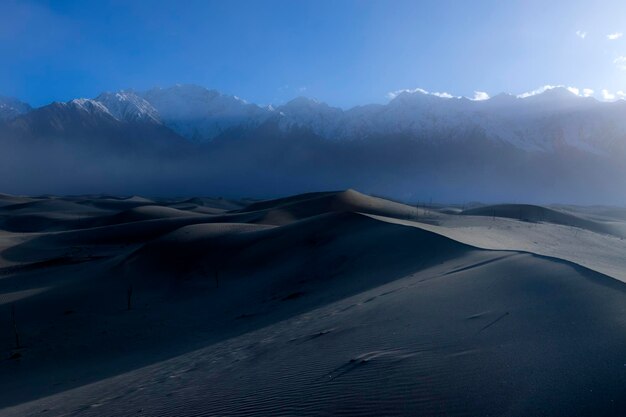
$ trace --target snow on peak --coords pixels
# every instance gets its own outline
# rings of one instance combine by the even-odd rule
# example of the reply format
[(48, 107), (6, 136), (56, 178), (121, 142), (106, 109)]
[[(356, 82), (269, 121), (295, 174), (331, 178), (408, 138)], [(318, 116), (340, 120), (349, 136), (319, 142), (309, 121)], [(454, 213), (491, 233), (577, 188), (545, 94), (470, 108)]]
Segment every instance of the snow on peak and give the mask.
[(31, 106), (16, 99), (15, 98), (0, 96), (0, 121), (7, 120), (14, 118), (31, 110)]
[(332, 107), (327, 104), (314, 99), (303, 97), (298, 97), (277, 108), (281, 116), (280, 123), (281, 127), (288, 129), (294, 126), (310, 128), (313, 132), (324, 137), (335, 137), (339, 135), (339, 128), (341, 123), (344, 118), (344, 112), (340, 108)]
[(79, 110), (87, 112), (92, 114), (102, 112), (111, 115), (109, 111), (106, 106), (96, 100), (83, 98), (77, 98), (79, 99), (74, 99), (65, 104), (72, 107), (73, 107)]
[(195, 85), (177, 85), (167, 88), (155, 88), (142, 94), (143, 98), (155, 108), (164, 124), (183, 136), (196, 141), (206, 141), (212, 139), (231, 127), (243, 125), (257, 125), (269, 117), (271, 112), (254, 104), (250, 104), (238, 97), (224, 94)]
[[(397, 99), (401, 101), (418, 101), (422, 98), (425, 99), (428, 97), (434, 98), (435, 97), (447, 99), (455, 98), (459, 99), (466, 98), (472, 101), (486, 101), (492, 98), (487, 92), (481, 91), (474, 91), (474, 95), (469, 97), (460, 96), (456, 96), (447, 92), (431, 92), (421, 88), (416, 88), (412, 89), (402, 89), (387, 93), (387, 98), (392, 102)], [(538, 96), (542, 96), (550, 98), (559, 97), (565, 98), (574, 96), (583, 97), (593, 97), (594, 90), (587, 88), (580, 89), (576, 87), (561, 85), (544, 85), (534, 90), (515, 95), (507, 93), (501, 93), (507, 96), (523, 99)]]
[(133, 92), (120, 91), (115, 93), (106, 92), (94, 99), (104, 105), (115, 118), (121, 121), (140, 121), (160, 123), (159, 115), (156, 109), (144, 99)]
[(316, 113), (336, 113), (341, 112), (340, 108), (332, 107), (325, 103), (314, 99), (300, 96), (277, 108), (287, 115), (295, 114)]
[(445, 99), (458, 98), (462, 98), (459, 96), (454, 96), (447, 92), (430, 92), (424, 89), (420, 88), (413, 89), (403, 89), (388, 93), (387, 97), (391, 100), (398, 98), (408, 99), (421, 96), (432, 96)]
[(281, 107), (312, 107), (320, 105), (326, 105), (325, 103), (321, 103), (321, 102), (315, 99), (302, 96), (300, 96), (293, 99), (288, 102), (283, 106)]
[(532, 91), (526, 92), (518, 95), (517, 97), (522, 99), (531, 97), (540, 96), (551, 98), (557, 97), (568, 98), (580, 95), (580, 90), (575, 87), (568, 87), (561, 85), (546, 85)]
[(400, 95), (407, 95), (420, 94), (427, 95), (428, 93), (427, 91), (421, 88), (417, 88), (413, 89), (402, 89), (391, 92), (388, 93), (387, 96), (391, 101)]

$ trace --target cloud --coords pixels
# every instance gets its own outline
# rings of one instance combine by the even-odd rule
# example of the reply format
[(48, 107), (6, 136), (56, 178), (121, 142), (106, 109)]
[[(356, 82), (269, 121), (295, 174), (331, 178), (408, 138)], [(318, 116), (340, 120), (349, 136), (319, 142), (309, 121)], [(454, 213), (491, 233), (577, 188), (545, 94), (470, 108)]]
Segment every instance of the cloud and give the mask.
[(421, 94), (437, 96), (437, 97), (449, 99), (452, 98), (458, 98), (446, 92), (429, 92), (421, 88), (416, 88), (414, 89), (402, 89), (387, 93), (387, 98), (391, 100), (395, 98), (399, 95), (403, 93), (413, 94), (417, 93)]
[(614, 93), (613, 93), (606, 89), (601, 90), (603, 100), (609, 101), (622, 99), (626, 99), (626, 93), (623, 92), (625, 91), (618, 91)]
[(549, 85), (546, 85), (534, 90), (517, 95), (517, 98), (525, 98), (533, 96), (544, 93), (544, 92), (558, 87), (562, 87), (563, 86)]
[(564, 88), (573, 94), (579, 96), (585, 97), (589, 97), (594, 94), (594, 90), (587, 88), (580, 89), (576, 87), (571, 86), (559, 85), (545, 85), (537, 89), (517, 95), (517, 98), (525, 98), (537, 95), (556, 88)]
[(442, 98), (452, 98), (454, 97), (450, 94), (446, 92), (433, 92), (432, 95)]
[(626, 56), (620, 56), (613, 61), (614, 63), (618, 68), (618, 69), (626, 71)]
[(587, 32), (585, 31), (577, 30), (575, 33), (579, 38), (584, 39), (587, 37)]
[(623, 35), (624, 34), (620, 32), (616, 32), (607, 35), (607, 39), (612, 40), (616, 40), (622, 37)]
[(387, 93), (387, 98), (391, 100), (395, 98), (399, 95), (403, 93), (407, 93), (412, 94), (417, 93), (426, 94), (430, 94), (425, 90), (420, 88), (416, 88), (414, 89), (402, 89)]
[(604, 100), (614, 100), (615, 98), (615, 94), (610, 93), (608, 90), (604, 89), (601, 92)]
[[(518, 98), (525, 98), (541, 94), (547, 91), (557, 88), (565, 89), (574, 95), (581, 97), (592, 97), (594, 94), (594, 90), (589, 88), (580, 88), (572, 86), (560, 85), (544, 85), (534, 90), (522, 93), (516, 96)], [(417, 88), (413, 89), (402, 89), (387, 93), (387, 97), (390, 101), (404, 93), (413, 94), (419, 94), (430, 95), (442, 98), (449, 99), (455, 98), (459, 99), (462, 96), (455, 96), (447, 92), (430, 92), (421, 88)], [(475, 90), (473, 97), (466, 97), (473, 101), (480, 101), (487, 100), (491, 98), (487, 92)], [(621, 97), (618, 92), (614, 94), (618, 97)], [(626, 57), (624, 57), (624, 65), (626, 65)]]
[(476, 101), (481, 101), (489, 99), (490, 97), (488, 93), (481, 91), (474, 91), (474, 95), (473, 100)]
[(582, 91), (583, 98), (584, 97), (589, 97), (593, 96), (594, 92), (594, 90), (589, 88), (584, 88)]

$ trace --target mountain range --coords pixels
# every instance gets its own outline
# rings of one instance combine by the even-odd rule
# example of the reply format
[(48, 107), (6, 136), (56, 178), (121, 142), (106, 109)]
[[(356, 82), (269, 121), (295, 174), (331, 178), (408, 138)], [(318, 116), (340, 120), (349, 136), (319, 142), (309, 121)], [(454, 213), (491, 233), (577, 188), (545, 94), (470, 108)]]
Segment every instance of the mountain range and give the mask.
[[(1, 188), (15, 192), (81, 192), (93, 187), (104, 191), (149, 192), (164, 194), (195, 192), (246, 193), (250, 195), (270, 195), (306, 191), (313, 188), (353, 187), (397, 197), (414, 198), (427, 194), (446, 200), (456, 198), (505, 199), (521, 195), (542, 201), (552, 198), (574, 202), (595, 198), (609, 202), (626, 201), (621, 181), (623, 160), (626, 155), (626, 101), (602, 102), (590, 97), (582, 97), (561, 86), (528, 96), (501, 94), (482, 101), (426, 93), (422, 90), (400, 92), (386, 104), (373, 104), (343, 109), (301, 96), (281, 106), (260, 106), (232, 96), (190, 84), (142, 91), (106, 92), (92, 99), (81, 98), (34, 108), (18, 100), (0, 96), (0, 143), (4, 149)], [(81, 175), (70, 176), (68, 168)]]

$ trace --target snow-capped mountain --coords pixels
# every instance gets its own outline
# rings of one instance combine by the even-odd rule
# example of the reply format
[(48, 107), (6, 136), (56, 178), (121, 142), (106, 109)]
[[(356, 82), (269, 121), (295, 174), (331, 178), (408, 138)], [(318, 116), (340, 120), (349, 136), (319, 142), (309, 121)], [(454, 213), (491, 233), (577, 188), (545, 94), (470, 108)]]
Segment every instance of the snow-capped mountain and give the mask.
[(108, 108), (102, 103), (96, 100), (82, 98), (78, 98), (65, 103), (54, 103), (63, 107), (67, 107), (77, 111), (81, 111), (88, 114), (93, 115), (100, 117), (112, 116), (112, 115)]
[(156, 194), (219, 193), (246, 195), (293, 193), (316, 189), (360, 188), (364, 191), (405, 198), (419, 192), (454, 198), (500, 199), (519, 198), (570, 201), (609, 201), (626, 203), (626, 193), (621, 180), (626, 174), (626, 101), (604, 102), (579, 96), (562, 87), (523, 96), (501, 94), (482, 101), (415, 90), (398, 93), (388, 104), (371, 104), (344, 110), (312, 99), (300, 97), (278, 107), (262, 107), (213, 90), (188, 85), (138, 92), (104, 93), (93, 99), (82, 98), (32, 109), (16, 100), (1, 99), (4, 116), (0, 123), (0, 188), (7, 190), (15, 184), (31, 184), (30, 190), (50, 190), (51, 181), (57, 181), (62, 192), (75, 192), (99, 184), (102, 190), (144, 192)]
[(68, 102), (55, 102), (49, 105), (37, 108), (10, 121), (7, 126), (17, 128), (23, 132), (28, 132), (32, 135), (45, 137), (53, 134), (58, 135), (62, 135), (83, 130), (92, 130), (105, 131), (110, 126), (116, 123), (116, 120), (105, 106), (99, 102), (89, 99), (75, 99)]
[(419, 91), (400, 93), (386, 105), (359, 106), (345, 111), (320, 104), (306, 106), (299, 103), (298, 112), (281, 111), (284, 126), (296, 125), (308, 128), (324, 138), (349, 140), (401, 135), (424, 141), (456, 141), (470, 137), (477, 132), (491, 140), (505, 143), (524, 150), (552, 152), (567, 146), (600, 154), (610, 154), (617, 148), (626, 150), (626, 101), (621, 100), (613, 103), (600, 102), (592, 98), (577, 96), (565, 88), (552, 88), (540, 94), (524, 97), (501, 94), (488, 100), (476, 101), (461, 97), (442, 97)]
[(14, 98), (8, 97), (0, 96), (0, 122), (12, 119), (18, 116), (26, 113), (31, 110), (31, 106)]
[[(601, 155), (610, 155), (616, 152), (626, 152), (626, 101), (601, 102), (589, 97), (582, 97), (563, 87), (551, 88), (539, 93), (517, 96), (502, 94), (480, 101), (446, 95), (431, 94), (419, 89), (397, 93), (389, 103), (360, 106), (345, 110), (308, 98), (300, 97), (276, 108), (259, 106), (220, 92), (193, 85), (178, 85), (168, 88), (157, 88), (142, 92), (125, 91), (104, 93), (93, 99), (77, 99), (64, 103), (55, 103), (32, 111), (48, 114), (50, 124), (62, 127), (68, 109), (79, 112), (82, 125), (96, 125), (104, 120), (110, 122), (162, 124), (184, 138), (197, 143), (207, 143), (219, 136), (228, 138), (231, 132), (250, 132), (268, 123), (275, 124), (281, 132), (308, 131), (326, 140), (370, 140), (392, 136), (400, 136), (426, 143), (439, 144), (470, 140), (477, 135), (498, 143), (502, 143), (527, 151), (553, 152), (569, 148)], [(31, 111), (29, 106), (14, 99), (0, 98), (0, 120), (21, 119)]]
[[(159, 148), (170, 148), (183, 147), (188, 142), (158, 122), (145, 123), (142, 117), (130, 117), (133, 113), (116, 113), (121, 108), (112, 106), (113, 112), (100, 100), (80, 98), (64, 102), (55, 102), (6, 121), (0, 128), (0, 140), (5, 139), (26, 147), (43, 145), (49, 143), (66, 146), (70, 149), (87, 147), (92, 150), (103, 149), (107, 152), (125, 152), (129, 149), (134, 149), (142, 152), (151, 153)], [(106, 100), (109, 105), (116, 100)], [(119, 114), (125, 114), (127, 118), (121, 118)], [(129, 112), (133, 106), (129, 106)]]
[(298, 97), (281, 106), (276, 109), (277, 115), (280, 125), (284, 129), (289, 129), (293, 127), (305, 127), (310, 129), (320, 136), (330, 139), (338, 137), (341, 133), (341, 129), (345, 115), (343, 110), (318, 101), (316, 100), (304, 97)]
[(193, 85), (177, 85), (169, 88), (157, 88), (144, 92), (141, 96), (156, 109), (163, 123), (182, 136), (194, 141), (201, 142), (210, 140), (234, 127), (256, 127), (271, 116), (271, 111), (249, 103), (235, 96), (224, 95), (217, 91)]
[(161, 123), (158, 111), (147, 101), (133, 92), (121, 91), (115, 93), (107, 92), (98, 96), (95, 100), (107, 108), (111, 115), (118, 120), (130, 122), (142, 122)]
[[(563, 87), (547, 89), (540, 93), (518, 96), (502, 94), (480, 101), (446, 95), (431, 94), (419, 89), (398, 93), (389, 103), (360, 106), (345, 110), (308, 98), (300, 97), (276, 108), (259, 106), (220, 92), (193, 85), (177, 85), (169, 88), (157, 88), (142, 92), (124, 91), (102, 94), (94, 99), (78, 99), (53, 105), (74, 107), (97, 117), (109, 117), (124, 123), (147, 123), (162, 124), (184, 138), (197, 143), (207, 143), (219, 136), (229, 137), (230, 132), (252, 131), (267, 123), (275, 123), (280, 131), (305, 130), (327, 140), (367, 140), (395, 135), (429, 143), (455, 142), (467, 140), (478, 134), (495, 142), (504, 143), (526, 151), (552, 152), (568, 148), (599, 154), (611, 154), (617, 151), (626, 151), (626, 100), (611, 103), (601, 102), (589, 97), (582, 97)], [(16, 100), (0, 99), (0, 120), (15, 119), (31, 110), (28, 106)]]

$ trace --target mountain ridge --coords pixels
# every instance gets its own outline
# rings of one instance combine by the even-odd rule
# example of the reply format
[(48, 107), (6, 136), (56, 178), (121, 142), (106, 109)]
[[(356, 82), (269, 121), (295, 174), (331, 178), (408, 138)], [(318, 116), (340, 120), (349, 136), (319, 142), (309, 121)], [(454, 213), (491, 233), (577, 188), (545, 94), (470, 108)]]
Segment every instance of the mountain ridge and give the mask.
[[(525, 150), (549, 152), (564, 144), (599, 154), (612, 154), (616, 144), (626, 137), (626, 101), (602, 102), (592, 97), (583, 97), (564, 87), (549, 88), (533, 94), (512, 95), (504, 93), (482, 100), (426, 92), (419, 89), (401, 91), (395, 94), (387, 104), (372, 104), (343, 109), (306, 97), (297, 97), (283, 105), (263, 107), (240, 98), (190, 84), (161, 88), (155, 88), (142, 92), (127, 90), (103, 93), (93, 99), (74, 99), (69, 102), (86, 108), (106, 110), (116, 120), (132, 123), (136, 122), (162, 124), (184, 138), (197, 143), (209, 142), (233, 129), (254, 130), (269, 120), (277, 120), (281, 129), (288, 130), (294, 127), (309, 129), (317, 135), (330, 140), (354, 140), (390, 134), (409, 134), (416, 137), (447, 136), (452, 140), (465, 132), (480, 129), (492, 140), (506, 142)], [(22, 117), (32, 111), (55, 105), (55, 103), (34, 109), (24, 103), (10, 107), (6, 98), (0, 108), (0, 120), (9, 121)], [(22, 103), (14, 99), (11, 103)]]
[(367, 192), (398, 198), (423, 198), (423, 192), (442, 200), (475, 199), (498, 202), (521, 198), (537, 203), (626, 202), (626, 191), (620, 179), (626, 176), (623, 160), (626, 156), (626, 101), (607, 103), (576, 96), (564, 89), (522, 98), (503, 94), (487, 100), (444, 97), (421, 92), (401, 93), (388, 103), (359, 106), (345, 110), (311, 99), (298, 98), (278, 107), (261, 107), (241, 99), (197, 86), (177, 86), (148, 92), (126, 91), (102, 94), (94, 99), (77, 99), (36, 108), (0, 122), (0, 191), (19, 193), (77, 193), (98, 190), (111, 194), (119, 193), (168, 195), (215, 194), (261, 197), (300, 193), (318, 189), (359, 188)]

